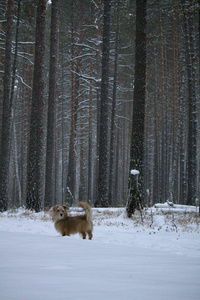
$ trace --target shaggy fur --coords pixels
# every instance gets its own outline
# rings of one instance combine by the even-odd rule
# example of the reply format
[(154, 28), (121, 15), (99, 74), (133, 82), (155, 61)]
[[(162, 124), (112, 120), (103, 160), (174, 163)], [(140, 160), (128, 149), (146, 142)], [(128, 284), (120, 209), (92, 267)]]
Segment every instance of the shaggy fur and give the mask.
[(93, 234), (92, 236), (93, 227), (92, 218), (91, 207), (85, 202), (80, 202), (77, 204), (85, 210), (85, 214), (84, 215), (74, 216), (69, 216), (68, 213), (69, 208), (65, 205), (61, 206), (57, 205), (51, 208), (50, 213), (52, 217), (52, 221), (54, 222), (55, 229), (63, 236), (69, 236), (72, 234), (80, 233), (85, 240), (88, 233), (88, 237), (91, 241)]

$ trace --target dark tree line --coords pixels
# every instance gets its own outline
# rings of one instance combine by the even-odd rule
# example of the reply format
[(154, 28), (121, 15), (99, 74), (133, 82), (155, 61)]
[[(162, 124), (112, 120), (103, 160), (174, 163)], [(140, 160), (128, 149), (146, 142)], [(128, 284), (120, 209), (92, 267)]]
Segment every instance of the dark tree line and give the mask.
[[(178, 203), (195, 205), (199, 192), (200, 168), (200, 149), (199, 56), (199, 4), (197, 0), (155, 1), (88, 0), (52, 1), (7, 0), (0, 1), (0, 114), (0, 210), (4, 211), (10, 207), (24, 205), (37, 211), (58, 203), (76, 204), (78, 200), (87, 201), (96, 206), (127, 206), (128, 216), (140, 208), (169, 200)], [(131, 170), (138, 170), (140, 175), (131, 175)]]

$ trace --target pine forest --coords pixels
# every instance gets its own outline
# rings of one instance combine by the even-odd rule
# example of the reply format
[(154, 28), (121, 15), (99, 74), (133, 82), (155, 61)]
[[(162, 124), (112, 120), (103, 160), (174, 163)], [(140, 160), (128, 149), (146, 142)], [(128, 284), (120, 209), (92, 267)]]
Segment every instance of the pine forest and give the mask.
[(200, 193), (200, 71), (200, 9), (199, 0), (35, 0), (0, 0), (0, 205), (0, 212), (9, 208), (24, 206), (37, 212), (57, 204), (77, 205), (78, 201), (85, 201), (96, 207), (127, 207), (128, 216), (132, 215), (135, 210), (161, 203), (170, 202), (187, 205), (199, 205)]

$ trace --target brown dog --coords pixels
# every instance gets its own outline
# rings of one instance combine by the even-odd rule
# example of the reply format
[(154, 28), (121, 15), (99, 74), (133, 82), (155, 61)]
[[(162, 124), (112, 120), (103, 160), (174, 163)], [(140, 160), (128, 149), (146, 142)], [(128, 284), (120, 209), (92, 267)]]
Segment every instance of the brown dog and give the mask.
[(85, 238), (88, 233), (88, 237), (91, 241), (93, 234), (92, 236), (93, 227), (92, 218), (91, 207), (85, 202), (80, 202), (79, 201), (78, 206), (83, 208), (85, 210), (85, 214), (84, 215), (74, 216), (68, 216), (68, 212), (66, 212), (70, 209), (65, 205), (60, 206), (58, 205), (55, 206), (50, 209), (50, 213), (52, 217), (52, 221), (54, 222), (55, 229), (63, 236), (67, 235), (68, 237), (72, 234), (80, 233), (82, 236), (84, 240)]

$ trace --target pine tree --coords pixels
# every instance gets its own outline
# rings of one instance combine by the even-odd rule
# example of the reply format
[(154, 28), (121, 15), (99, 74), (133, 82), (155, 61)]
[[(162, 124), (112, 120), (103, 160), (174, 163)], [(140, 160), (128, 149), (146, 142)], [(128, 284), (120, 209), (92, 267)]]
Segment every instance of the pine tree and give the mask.
[(48, 111), (47, 137), (46, 161), (46, 171), (45, 194), (45, 199), (44, 206), (49, 207), (53, 205), (54, 193), (54, 183), (53, 179), (54, 179), (53, 173), (55, 169), (54, 167), (55, 165), (54, 161), (55, 145), (55, 109), (56, 87), (56, 74), (57, 40), (57, 22), (58, 4), (58, 0), (52, 0), (51, 20), (51, 24), (50, 47), (50, 60), (49, 83), (49, 88)]
[(113, 205), (114, 195), (114, 187), (113, 189), (114, 183), (114, 159), (115, 155), (114, 151), (115, 141), (115, 121), (116, 109), (117, 87), (118, 67), (119, 46), (119, 23), (120, 19), (119, 15), (120, 9), (120, 3), (121, 2), (117, 1), (117, 23), (116, 28), (115, 47), (114, 68), (114, 76), (113, 89), (112, 104), (111, 125), (110, 149), (110, 153), (109, 172), (109, 184), (108, 199), (109, 205)]
[(37, 3), (36, 33), (35, 44), (34, 76), (33, 80), (32, 101), (31, 121), (30, 126), (30, 138), (29, 147), (28, 168), (27, 191), (27, 208), (30, 209), (40, 210), (43, 203), (43, 188), (44, 182), (43, 177), (43, 157), (44, 159), (43, 150), (43, 126), (44, 92), (44, 66), (45, 44), (45, 22), (46, 0), (38, 0)]
[(104, 0), (104, 16), (103, 39), (102, 63), (102, 70), (101, 93), (100, 117), (100, 124), (99, 147), (99, 165), (98, 188), (98, 192), (97, 201), (96, 205), (108, 206), (108, 110), (108, 101), (109, 73), (109, 64), (110, 42), (110, 24), (111, 4), (111, 0)]
[(188, 103), (189, 113), (188, 136), (188, 166), (187, 164), (188, 172), (188, 198), (187, 205), (195, 205), (197, 197), (197, 121), (196, 102), (195, 79), (195, 61), (194, 38), (194, 8), (192, 8), (191, 4), (186, 2), (184, 6), (184, 24), (185, 46), (185, 50), (187, 69), (188, 91)]
[(75, 49), (74, 42), (75, 44), (75, 39), (74, 34), (75, 36), (74, 24), (75, 20), (74, 19), (74, 4), (75, 6), (74, 0), (73, 0), (71, 4), (71, 58), (71, 91), (70, 89), (71, 95), (71, 119), (70, 138), (68, 166), (67, 181), (67, 188), (66, 193), (67, 197), (67, 201), (71, 206), (73, 202), (75, 197), (76, 174), (76, 161), (75, 146), (76, 134), (77, 112), (77, 101), (75, 93), (76, 93), (75, 86), (75, 64), (74, 60), (75, 54)]
[[(136, 5), (136, 30), (135, 71), (134, 95), (133, 106), (132, 134), (130, 157), (129, 189), (129, 193), (127, 205), (127, 215), (130, 217), (135, 211), (135, 209), (142, 209), (143, 186), (144, 164), (143, 160), (144, 150), (144, 123), (145, 101), (145, 91), (146, 69), (146, 0), (137, 0)], [(139, 171), (139, 175), (135, 175), (131, 174), (131, 170), (135, 170)], [(139, 180), (137, 183), (137, 176), (139, 176)]]
[(9, 174), (10, 147), (11, 125), (11, 111), (12, 105), (10, 95), (11, 97), (11, 76), (12, 56), (11, 58), (12, 50), (12, 34), (13, 14), (13, 10), (14, 0), (8, 0), (7, 9), (7, 15), (6, 38), (5, 52), (4, 71), (4, 77), (3, 104), (2, 127), (1, 147), (0, 164), (0, 211), (5, 211), (8, 206), (8, 196)]

